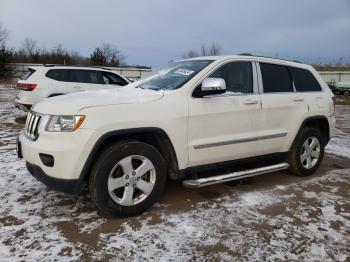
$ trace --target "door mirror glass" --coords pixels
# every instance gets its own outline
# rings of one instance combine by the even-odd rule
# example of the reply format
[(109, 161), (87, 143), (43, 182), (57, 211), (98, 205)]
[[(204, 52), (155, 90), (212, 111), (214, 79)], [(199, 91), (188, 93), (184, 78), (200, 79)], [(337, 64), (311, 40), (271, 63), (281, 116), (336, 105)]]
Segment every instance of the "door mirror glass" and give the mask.
[(221, 94), (226, 92), (226, 84), (224, 79), (220, 78), (214, 78), (210, 77), (205, 79), (204, 79), (201, 86), (200, 91), (198, 95), (201, 97), (205, 96)]

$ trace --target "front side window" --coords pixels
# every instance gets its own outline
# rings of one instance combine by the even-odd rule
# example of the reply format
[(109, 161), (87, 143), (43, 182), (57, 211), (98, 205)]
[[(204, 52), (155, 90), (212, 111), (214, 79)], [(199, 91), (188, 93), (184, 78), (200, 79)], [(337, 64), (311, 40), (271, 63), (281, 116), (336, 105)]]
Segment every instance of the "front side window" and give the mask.
[(264, 93), (287, 92), (293, 92), (293, 86), (291, 78), (287, 67), (282, 65), (271, 64), (265, 63), (260, 63), (260, 67), (262, 76)]
[(101, 72), (103, 77), (103, 80), (104, 84), (108, 84), (124, 86), (128, 84), (128, 82), (121, 77), (115, 74), (107, 72)]
[(312, 73), (307, 70), (299, 68), (291, 67), (289, 67), (294, 84), (297, 92), (322, 91), (321, 90), (321, 86), (312, 74)]
[(251, 62), (232, 62), (222, 66), (209, 77), (217, 78), (221, 78), (225, 80), (227, 92), (240, 93), (253, 93), (253, 83), (252, 66)]
[(214, 60), (187, 60), (171, 63), (167, 66), (156, 71), (156, 73), (142, 80), (137, 81), (131, 84), (131, 86), (147, 89), (160, 90), (173, 90), (181, 87), (203, 69), (209, 65)]

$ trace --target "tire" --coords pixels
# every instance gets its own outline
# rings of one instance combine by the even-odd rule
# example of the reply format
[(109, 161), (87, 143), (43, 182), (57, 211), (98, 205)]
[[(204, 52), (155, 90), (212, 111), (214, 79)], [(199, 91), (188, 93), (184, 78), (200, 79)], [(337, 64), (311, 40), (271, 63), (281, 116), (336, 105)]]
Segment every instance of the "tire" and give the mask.
[[(92, 169), (89, 179), (89, 189), (91, 197), (93, 201), (101, 213), (108, 216), (127, 217), (137, 215), (150, 208), (160, 196), (164, 190), (166, 179), (166, 166), (163, 158), (157, 149), (150, 145), (145, 143), (130, 140), (115, 142), (107, 148), (103, 152)], [(144, 168), (140, 169), (141, 165)]]
[(345, 91), (342, 93), (346, 96), (349, 96), (350, 94), (350, 92), (349, 91)]
[[(294, 174), (301, 176), (309, 176), (313, 174), (317, 170), (319, 166), (322, 161), (324, 154), (324, 147), (323, 138), (319, 130), (314, 128), (304, 128), (293, 146), (292, 150), (288, 153), (289, 171)], [(316, 159), (317, 153), (318, 157)]]

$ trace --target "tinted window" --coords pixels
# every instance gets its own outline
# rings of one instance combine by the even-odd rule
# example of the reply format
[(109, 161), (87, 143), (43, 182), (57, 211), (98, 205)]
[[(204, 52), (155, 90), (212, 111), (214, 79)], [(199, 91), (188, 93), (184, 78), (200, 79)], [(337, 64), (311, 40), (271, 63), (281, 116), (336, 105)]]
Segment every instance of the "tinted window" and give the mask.
[(227, 92), (244, 93), (253, 93), (253, 85), (252, 70), (252, 66), (250, 62), (233, 62), (226, 64), (221, 67), (209, 77), (222, 78), (226, 81), (226, 88)]
[(112, 84), (117, 85), (124, 86), (128, 84), (128, 82), (119, 76), (115, 74), (107, 72), (101, 72), (103, 76), (103, 82), (106, 84)]
[(35, 71), (34, 69), (28, 68), (28, 72), (27, 70), (20, 78), (22, 80), (27, 80)]
[(264, 63), (260, 63), (261, 72), (262, 76), (264, 93), (279, 92), (293, 92), (293, 87), (290, 75), (288, 70), (287, 67), (280, 65), (270, 64)]
[(51, 69), (46, 73), (46, 77), (59, 81), (65, 81), (65, 82), (69, 81), (69, 77), (68, 70), (64, 69)]
[(98, 71), (90, 70), (68, 69), (50, 69), (46, 74), (47, 77), (58, 81), (71, 82), (84, 83), (88, 83), (99, 84), (103, 83), (102, 76), (100, 72)]
[(321, 91), (321, 88), (318, 82), (312, 74), (312, 73), (307, 70), (301, 69), (299, 68), (289, 67), (296, 90), (296, 91), (300, 92), (315, 91)]
[(84, 83), (88, 81), (87, 80), (86, 71), (84, 70), (70, 70), (70, 74), (69, 81), (72, 82)]
[(82, 71), (85, 71), (86, 77), (86, 83), (101, 84), (103, 83), (102, 75), (100, 71), (84, 70)]

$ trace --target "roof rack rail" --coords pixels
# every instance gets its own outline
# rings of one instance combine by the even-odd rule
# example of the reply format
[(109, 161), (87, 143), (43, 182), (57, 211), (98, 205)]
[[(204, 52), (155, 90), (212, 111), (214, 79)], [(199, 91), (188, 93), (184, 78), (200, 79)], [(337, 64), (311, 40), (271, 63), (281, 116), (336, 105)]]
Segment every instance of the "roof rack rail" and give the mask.
[(297, 63), (301, 63), (302, 65), (302, 62), (297, 60), (284, 59), (282, 58), (272, 57), (259, 55), (255, 55), (250, 53), (242, 53), (237, 55), (246, 56), (251, 56), (263, 58), (277, 59), (280, 60), (293, 62)]
[(250, 53), (241, 53), (238, 55), (245, 56), (254, 56)]
[[(114, 69), (103, 66), (96, 66), (90, 65), (92, 66), (86, 65), (78, 65), (60, 64), (42, 64), (43, 66), (48, 67), (62, 66), (71, 67), (85, 67), (94, 68), (98, 68), (106, 70), (108, 70), (112, 71)], [(122, 68), (129, 68), (146, 69), (151, 69), (151, 67), (143, 66), (118, 66)], [(118, 68), (118, 67), (117, 65), (116, 68)]]

